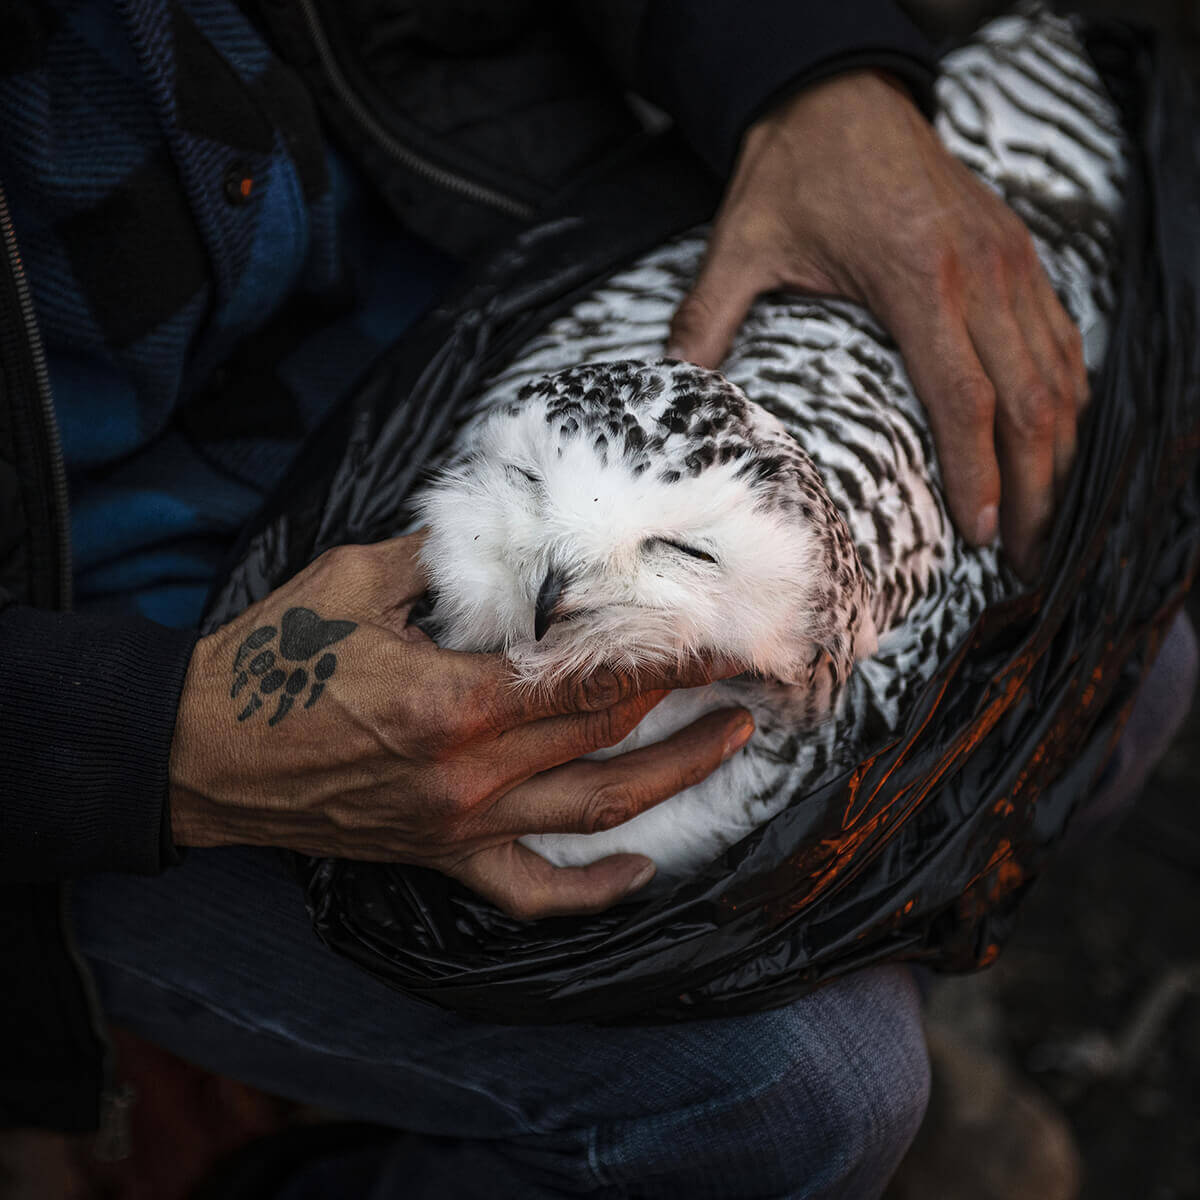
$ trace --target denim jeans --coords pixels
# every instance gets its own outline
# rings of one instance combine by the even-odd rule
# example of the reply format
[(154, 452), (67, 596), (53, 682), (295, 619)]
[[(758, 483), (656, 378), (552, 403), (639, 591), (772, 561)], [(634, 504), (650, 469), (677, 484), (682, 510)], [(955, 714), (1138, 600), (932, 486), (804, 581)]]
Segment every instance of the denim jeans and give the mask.
[[(193, 850), (183, 865), (155, 879), (102, 875), (77, 884), (73, 905), (80, 943), (95, 973), (103, 1004), (113, 1020), (185, 1058), (277, 1094), (409, 1131), (393, 1148), (335, 1172), (341, 1181), (371, 1179), (348, 1192), (298, 1187), (295, 1195), (513, 1200), (557, 1196), (868, 1198), (879, 1196), (916, 1130), (928, 1096), (928, 1070), (916, 988), (909, 970), (895, 965), (859, 971), (785, 1007), (759, 1014), (649, 1028), (509, 1027), (473, 1022), (400, 995), (323, 948), (312, 933), (296, 886), (270, 850)], [(1096, 803), (1105, 820), (1130, 801), (1186, 711), (1195, 677), (1195, 643), (1185, 622), (1170, 632)]]

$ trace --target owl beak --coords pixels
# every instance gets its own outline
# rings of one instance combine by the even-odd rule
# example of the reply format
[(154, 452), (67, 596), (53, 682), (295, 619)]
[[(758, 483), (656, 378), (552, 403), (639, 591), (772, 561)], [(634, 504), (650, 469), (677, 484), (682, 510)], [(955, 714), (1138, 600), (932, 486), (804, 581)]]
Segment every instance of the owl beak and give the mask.
[(561, 615), (559, 606), (568, 581), (568, 574), (552, 566), (542, 583), (536, 600), (534, 630), (536, 641), (542, 640), (554, 620)]

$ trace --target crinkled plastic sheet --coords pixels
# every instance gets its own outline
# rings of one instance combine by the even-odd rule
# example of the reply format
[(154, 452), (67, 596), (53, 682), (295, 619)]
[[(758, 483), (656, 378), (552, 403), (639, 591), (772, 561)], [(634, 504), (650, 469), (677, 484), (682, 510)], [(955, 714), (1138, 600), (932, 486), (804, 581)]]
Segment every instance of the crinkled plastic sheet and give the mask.
[[(1088, 47), (1125, 115), (1137, 151), (1125, 225), (1122, 288), (1107, 359), (1083, 429), (1074, 479), (1057, 515), (1046, 578), (1036, 592), (988, 610), (930, 683), (892, 741), (862, 747), (860, 765), (786, 808), (698, 876), (666, 895), (589, 917), (518, 923), (439, 873), (401, 866), (299, 858), (298, 871), (316, 931), (329, 946), (404, 992), (483, 1019), (506, 1022), (674, 1020), (771, 1008), (854, 968), (898, 958), (961, 971), (991, 962), (1010, 930), (1020, 898), (1064, 833), (1075, 803), (1092, 787), (1123, 727), (1136, 690), (1193, 574), (1200, 537), (1200, 309), (1200, 126), (1190, 85), (1164, 46), (1130, 30), (1092, 29)], [(545, 221), (500, 253), (464, 289), (403, 339), (311, 446), (240, 546), (233, 568), (209, 605), (207, 628), (226, 622), (335, 543), (373, 541), (389, 532), (402, 501), (472, 393), (532, 335), (617, 267), (712, 212), (714, 187), (671, 146), (653, 142), (574, 200), (571, 216)]]

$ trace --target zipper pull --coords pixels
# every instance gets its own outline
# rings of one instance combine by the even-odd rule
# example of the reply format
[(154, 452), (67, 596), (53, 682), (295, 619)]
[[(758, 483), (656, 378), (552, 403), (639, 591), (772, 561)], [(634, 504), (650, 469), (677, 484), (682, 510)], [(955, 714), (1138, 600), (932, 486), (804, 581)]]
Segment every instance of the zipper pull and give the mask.
[(102, 1092), (100, 1097), (99, 1124), (93, 1143), (93, 1157), (101, 1162), (116, 1162), (128, 1158), (132, 1152), (131, 1110), (137, 1098), (136, 1090), (128, 1084), (123, 1083)]

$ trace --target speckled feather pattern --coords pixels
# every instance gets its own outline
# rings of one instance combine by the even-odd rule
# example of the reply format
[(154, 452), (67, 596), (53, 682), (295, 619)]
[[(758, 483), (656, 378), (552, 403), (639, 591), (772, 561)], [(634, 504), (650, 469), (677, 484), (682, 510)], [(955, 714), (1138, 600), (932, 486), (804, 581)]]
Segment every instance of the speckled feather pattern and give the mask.
[[(957, 536), (945, 506), (930, 428), (892, 339), (869, 313), (850, 303), (777, 293), (758, 300), (719, 375), (661, 359), (671, 315), (696, 277), (706, 233), (700, 229), (656, 250), (603, 285), (535, 339), (481, 393), (438, 480), (419, 502), (436, 535), (428, 561), (438, 597), (439, 636), (448, 645), (508, 650), (535, 682), (539, 672), (593, 662), (597, 646), (615, 660), (637, 664), (641, 634), (666, 657), (672, 647), (728, 653), (749, 626), (745, 654), (759, 674), (698, 690), (672, 693), (614, 753), (662, 738), (705, 712), (734, 702), (749, 706), (759, 727), (747, 748), (702, 783), (615, 830), (595, 835), (551, 835), (527, 840), (555, 863), (580, 863), (626, 849), (652, 855), (666, 879), (694, 870), (881, 740), (982, 611), (1017, 586), (994, 548), (972, 549)], [(1101, 364), (1115, 294), (1116, 240), (1128, 154), (1116, 112), (1067, 21), (1034, 10), (996, 20), (944, 61), (937, 128), (945, 143), (1026, 220), (1050, 279), (1082, 331), (1089, 370)], [(504, 521), (490, 526), (491, 549), (437, 535), (459, 509), (494, 516), (510, 502), (498, 484), (481, 494), (479, 473), (489, 460), (514, 455), (540, 455), (543, 497), (519, 500), (535, 546), (539, 503), (556, 514), (544, 539), (554, 553), (587, 560), (609, 528), (560, 494), (572, 486), (594, 510), (602, 493), (614, 539), (665, 537), (654, 514), (722, 501), (746, 537), (711, 534), (719, 571), (756, 574), (753, 596), (695, 565), (667, 558), (657, 575), (690, 580), (660, 628), (629, 606), (646, 566), (610, 559), (627, 583), (610, 594), (621, 619), (589, 627), (590, 616), (555, 633), (555, 647), (535, 646), (527, 630), (533, 582), (546, 565), (535, 548), (524, 552), (526, 577), (507, 591), (469, 566), (470, 555), (503, 555)], [(704, 604), (736, 593), (734, 611), (712, 612)], [(786, 588), (762, 582), (773, 569), (787, 578)], [(516, 441), (500, 427), (507, 422), (524, 430)]]

